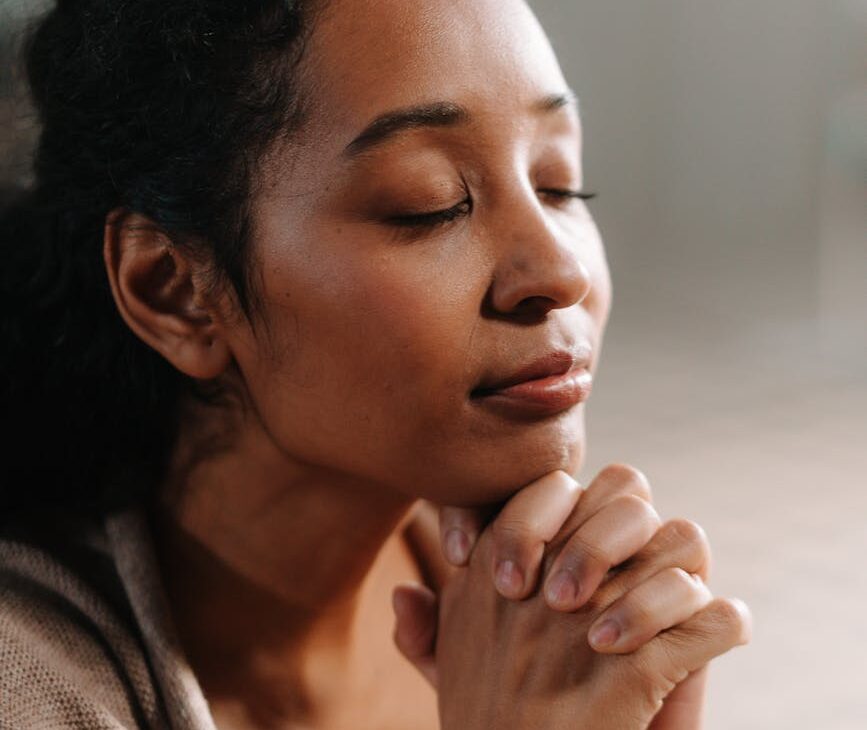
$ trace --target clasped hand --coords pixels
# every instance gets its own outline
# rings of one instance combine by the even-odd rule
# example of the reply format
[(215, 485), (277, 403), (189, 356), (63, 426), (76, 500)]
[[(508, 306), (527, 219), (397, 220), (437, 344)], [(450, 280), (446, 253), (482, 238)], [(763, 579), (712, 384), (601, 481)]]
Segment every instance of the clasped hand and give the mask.
[(437, 689), (442, 730), (528, 730), (532, 728), (583, 730), (695, 730), (701, 727), (706, 666), (711, 659), (750, 640), (751, 620), (747, 606), (737, 599), (714, 598), (707, 586), (711, 555), (705, 532), (695, 523), (681, 518), (663, 523), (653, 507), (648, 479), (632, 467), (617, 465), (604, 469), (584, 491), (566, 472), (554, 471), (517, 492), (487, 526), (478, 512), (453, 508), (441, 509), (440, 526), (444, 554), (458, 569), (438, 596), (424, 586), (400, 585), (394, 592), (396, 645)]

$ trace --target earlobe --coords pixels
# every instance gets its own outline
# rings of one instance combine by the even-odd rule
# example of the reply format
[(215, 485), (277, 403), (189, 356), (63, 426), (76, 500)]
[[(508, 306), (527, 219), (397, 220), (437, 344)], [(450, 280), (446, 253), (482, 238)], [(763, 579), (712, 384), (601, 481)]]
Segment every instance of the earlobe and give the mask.
[(145, 343), (159, 352), (181, 372), (198, 379), (212, 379), (224, 372), (231, 363), (231, 353), (220, 326), (216, 311), (203, 304), (208, 301), (203, 282), (196, 275), (198, 268), (189, 256), (175, 246), (168, 234), (150, 219), (140, 214), (118, 209), (107, 216), (104, 234), (103, 256), (113, 296), (119, 312), (132, 331)]

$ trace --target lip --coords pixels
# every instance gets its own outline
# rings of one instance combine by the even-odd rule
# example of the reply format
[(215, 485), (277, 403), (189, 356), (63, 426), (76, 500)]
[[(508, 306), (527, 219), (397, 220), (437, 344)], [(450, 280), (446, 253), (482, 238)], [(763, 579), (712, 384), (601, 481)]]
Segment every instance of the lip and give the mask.
[(592, 387), (592, 376), (589, 370), (590, 362), (590, 348), (581, 348), (578, 352), (557, 351), (537, 360), (506, 377), (480, 384), (470, 395), (472, 402), (492, 408), (514, 418), (553, 415), (573, 407), (589, 398)]

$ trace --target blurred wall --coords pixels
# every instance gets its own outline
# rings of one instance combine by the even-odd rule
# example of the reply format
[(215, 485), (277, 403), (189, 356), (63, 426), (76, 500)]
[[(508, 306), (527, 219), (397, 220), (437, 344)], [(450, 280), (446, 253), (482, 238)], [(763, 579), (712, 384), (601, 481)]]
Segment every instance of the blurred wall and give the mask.
[(820, 220), (821, 260), (820, 300), (824, 337), (829, 349), (854, 360), (867, 351), (863, 334), (867, 301), (867, 172), (867, 0), (847, 0), (833, 5), (834, 28), (827, 99), (828, 104)]

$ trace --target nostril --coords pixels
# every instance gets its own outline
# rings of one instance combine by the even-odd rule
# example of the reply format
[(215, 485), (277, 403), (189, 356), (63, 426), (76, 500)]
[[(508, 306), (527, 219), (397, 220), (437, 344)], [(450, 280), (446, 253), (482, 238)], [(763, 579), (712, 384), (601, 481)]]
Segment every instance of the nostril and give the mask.
[(531, 324), (535, 324), (545, 320), (549, 311), (558, 307), (556, 301), (548, 297), (542, 296), (531, 296), (522, 300), (516, 305), (512, 311), (512, 319), (519, 319), (522, 323)]

